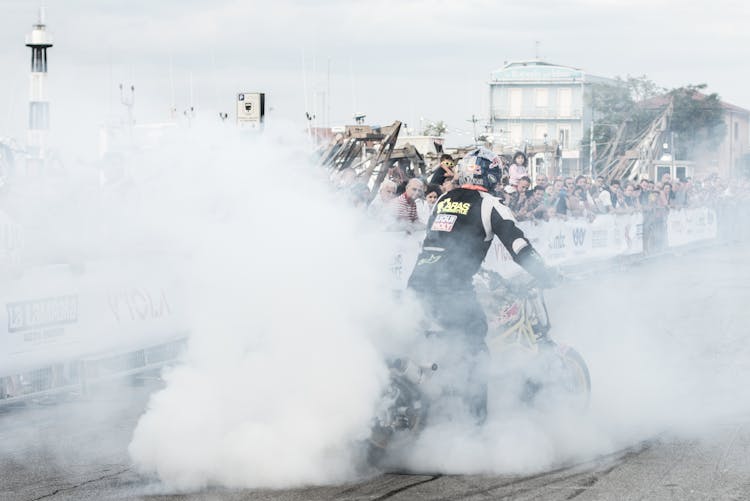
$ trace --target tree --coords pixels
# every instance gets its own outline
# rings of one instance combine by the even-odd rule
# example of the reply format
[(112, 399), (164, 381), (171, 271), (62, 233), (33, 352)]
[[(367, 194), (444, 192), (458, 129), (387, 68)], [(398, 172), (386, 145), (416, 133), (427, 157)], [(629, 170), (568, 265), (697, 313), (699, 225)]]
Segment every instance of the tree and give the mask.
[(696, 84), (673, 89), (667, 94), (673, 99), (674, 105), (670, 129), (678, 135), (677, 148), (676, 154), (682, 158), (693, 159), (699, 151), (712, 152), (716, 150), (726, 132), (726, 127), (724, 121), (724, 111), (718, 93), (705, 94), (700, 92), (706, 88), (707, 84)]
[(422, 135), (429, 136), (442, 136), (446, 133), (447, 127), (445, 123), (441, 120), (436, 122), (431, 122), (425, 126)]
[(660, 87), (645, 76), (617, 78), (618, 84), (614, 85), (598, 84), (593, 85), (590, 100), (594, 115), (594, 131), (593, 138), (597, 153), (594, 164), (601, 166), (603, 146), (610, 144), (620, 128), (623, 130), (613, 155), (617, 157), (634, 146), (643, 133), (672, 101), (673, 109), (670, 125), (670, 132), (674, 132), (678, 138), (676, 154), (680, 159), (693, 159), (699, 151), (708, 152), (715, 151), (725, 131), (723, 119), (723, 110), (719, 96), (715, 93), (707, 95), (700, 92), (706, 88), (706, 84), (692, 84), (669, 90)]
[[(634, 145), (640, 135), (660, 113), (659, 109), (640, 104), (655, 98), (666, 91), (644, 75), (636, 77), (628, 76), (624, 79), (616, 76), (616, 84), (593, 84), (589, 97), (593, 115), (593, 139), (595, 147), (594, 165), (601, 168), (604, 154), (612, 154), (614, 158), (623, 154)], [(620, 129), (622, 129), (618, 143), (613, 153), (606, 149), (606, 145), (611, 144)], [(584, 140), (584, 144), (587, 149), (591, 147), (588, 140)], [(592, 137), (589, 130), (586, 138)]]

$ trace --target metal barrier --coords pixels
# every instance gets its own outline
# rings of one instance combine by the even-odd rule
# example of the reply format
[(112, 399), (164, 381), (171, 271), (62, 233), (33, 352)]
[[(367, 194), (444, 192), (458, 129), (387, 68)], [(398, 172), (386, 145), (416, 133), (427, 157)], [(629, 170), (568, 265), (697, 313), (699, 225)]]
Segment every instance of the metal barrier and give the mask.
[(123, 353), (109, 354), (105, 356), (73, 360), (38, 369), (24, 373), (0, 378), (0, 406), (65, 393), (86, 394), (93, 385), (115, 379), (135, 375), (162, 368), (177, 361), (187, 346), (187, 335), (174, 341)]

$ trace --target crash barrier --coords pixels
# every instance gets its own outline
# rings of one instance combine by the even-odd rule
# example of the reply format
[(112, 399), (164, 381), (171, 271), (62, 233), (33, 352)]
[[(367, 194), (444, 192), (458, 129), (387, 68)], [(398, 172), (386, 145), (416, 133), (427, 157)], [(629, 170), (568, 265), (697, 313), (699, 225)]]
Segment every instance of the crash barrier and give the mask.
[[(0, 293), (0, 404), (72, 389), (84, 391), (93, 382), (149, 370), (176, 360), (188, 333), (186, 299), (173, 258), (165, 260), (137, 258), (131, 263), (100, 261), (74, 265), (42, 266), (2, 275)], [(629, 255), (636, 256), (717, 238), (717, 231), (728, 236), (750, 238), (746, 206), (733, 204), (728, 206), (597, 216), (594, 220), (580, 219), (556, 220), (539, 223), (526, 221), (518, 223), (549, 264), (564, 266)], [(395, 239), (391, 272), (394, 289), (404, 289), (419, 254), (424, 232), (415, 232)], [(0, 271), (12, 269), (19, 263), (24, 244), (23, 232), (6, 217), (0, 217)], [(519, 270), (501, 244), (495, 239), (488, 253), (484, 266), (504, 274), (515, 274)]]
[[(655, 209), (636, 213), (599, 215), (592, 219), (582, 218), (573, 218), (545, 221), (520, 221), (519, 226), (548, 264), (558, 266), (577, 265), (624, 256), (648, 255), (665, 250), (717, 238), (719, 225), (716, 210), (712, 208), (702, 207), (681, 209)], [(394, 253), (395, 257), (393, 262), (394, 288), (403, 289), (417, 259), (423, 234), (414, 233), (403, 237)], [(483, 267), (507, 276), (521, 271), (499, 240), (495, 238), (483, 263)]]
[(187, 347), (187, 332), (182, 337), (166, 343), (118, 353), (112, 353), (98, 357), (72, 358), (64, 362), (43, 366), (37, 369), (11, 375), (0, 377), (0, 406), (25, 400), (40, 398), (65, 392), (86, 394), (92, 386), (114, 379), (159, 369), (177, 360)]
[(148, 258), (126, 263), (115, 261), (99, 261), (74, 265), (41, 266), (25, 270), (20, 275), (3, 277), (0, 295), (0, 403), (75, 388), (84, 389), (94, 381), (150, 370), (175, 359), (187, 336), (187, 316), (186, 299), (173, 260)]

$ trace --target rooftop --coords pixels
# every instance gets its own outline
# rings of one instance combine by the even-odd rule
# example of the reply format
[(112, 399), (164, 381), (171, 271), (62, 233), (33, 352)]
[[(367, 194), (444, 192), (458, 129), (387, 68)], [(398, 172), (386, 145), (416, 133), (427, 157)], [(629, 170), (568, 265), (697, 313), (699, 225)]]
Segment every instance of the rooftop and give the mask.
[(537, 59), (506, 62), (503, 67), (491, 72), (490, 77), (491, 82), (573, 82), (602, 83), (616, 84), (617, 80), (590, 74), (579, 68), (551, 63)]

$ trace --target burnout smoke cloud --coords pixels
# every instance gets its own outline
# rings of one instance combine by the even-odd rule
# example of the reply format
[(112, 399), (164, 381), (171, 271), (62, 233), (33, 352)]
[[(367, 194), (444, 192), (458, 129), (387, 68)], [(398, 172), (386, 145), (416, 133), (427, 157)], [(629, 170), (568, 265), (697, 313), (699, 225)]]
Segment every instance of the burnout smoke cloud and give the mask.
[[(156, 190), (159, 209), (148, 210), (151, 229), (169, 228), (169, 239), (188, 252), (192, 335), (185, 363), (166, 373), (167, 388), (154, 395), (133, 436), (129, 453), (142, 472), (154, 472), (170, 488), (193, 489), (208, 485), (273, 487), (340, 482), (356, 478), (357, 450), (351, 445), (367, 437), (370, 418), (386, 377), (383, 353), (398, 354), (417, 334), (417, 310), (407, 303), (398, 306), (389, 298), (388, 244), (366, 236), (366, 221), (327, 188), (323, 175), (301, 161), (297, 151), (268, 137), (237, 149), (182, 152), (181, 176), (168, 175)], [(683, 320), (676, 312), (681, 296), (673, 295), (663, 308), (653, 308), (654, 298), (676, 287), (668, 270), (654, 270), (664, 289), (653, 287), (625, 313), (622, 299), (642, 287), (640, 274), (630, 278), (614, 272), (549, 293), (554, 337), (571, 344), (584, 354), (591, 368), (594, 392), (590, 411), (578, 414), (562, 409), (535, 410), (520, 406), (492, 414), (484, 428), (475, 428), (469, 420), (437, 418), (398, 461), (410, 470), (452, 473), (529, 473), (589, 459), (650, 439), (670, 429), (691, 437), (703, 433), (718, 415), (743, 409), (742, 405), (714, 394), (714, 407), (706, 409), (699, 404), (718, 388), (732, 388), (720, 367), (733, 361), (733, 353), (723, 352), (713, 363), (695, 364), (707, 345), (701, 337), (675, 339), (652, 317), (660, 314), (678, 327)], [(612, 323), (612, 313), (623, 315), (623, 322)]]
[(166, 374), (167, 387), (155, 395), (135, 431), (129, 452), (142, 470), (156, 472), (161, 480), (174, 488), (194, 488), (209, 484), (237, 486), (279, 486), (340, 481), (353, 476), (352, 443), (367, 437), (370, 416), (384, 380), (384, 364), (373, 337), (382, 332), (394, 332), (398, 327), (388, 292), (388, 251), (378, 239), (368, 238), (366, 221), (358, 214), (348, 212), (345, 203), (307, 162), (305, 156), (270, 135), (220, 152), (193, 151), (191, 161), (159, 191), (159, 205), (170, 207), (167, 218), (154, 223), (172, 228), (172, 237), (188, 252), (191, 338), (185, 362)]
[[(86, 263), (82, 276), (93, 276), (102, 266), (130, 272), (138, 284), (177, 275), (182, 285), (191, 336), (183, 363), (165, 373), (166, 388), (154, 394), (134, 431), (128, 452), (140, 472), (155, 475), (169, 489), (198, 489), (209, 484), (242, 487), (282, 487), (341, 482), (356, 479), (357, 441), (367, 438), (375, 404), (386, 381), (384, 354), (399, 354), (419, 336), (417, 308), (404, 300), (394, 301), (390, 292), (391, 241), (371, 235), (366, 217), (350, 210), (322, 172), (307, 164), (293, 132), (272, 130), (262, 138), (237, 137), (226, 129), (208, 130), (198, 127), (164, 140), (161, 149), (145, 153), (127, 165), (131, 181), (100, 187), (95, 183), (80, 183), (75, 174), (54, 189), (41, 182), (30, 191), (14, 186), (15, 200), (27, 214), (50, 214), (28, 230), (27, 242), (38, 261)], [(718, 423), (749, 411), (749, 393), (742, 383), (750, 376), (745, 335), (747, 290), (736, 285), (736, 274), (748, 273), (735, 262), (688, 255), (573, 281), (547, 293), (554, 337), (577, 348), (588, 362), (594, 384), (589, 413), (540, 412), (519, 406), (491, 416), (482, 429), (460, 420), (436, 419), (399, 461), (415, 471), (455, 473), (529, 473), (593, 458), (657, 437), (702, 437)], [(13, 439), (14, 447), (33, 439), (25, 422)], [(76, 455), (76, 461), (99, 456), (89, 448)], [(133, 332), (107, 332), (109, 337), (132, 337)], [(77, 429), (77, 415), (64, 428)], [(179, 311), (170, 295), (172, 312)]]

